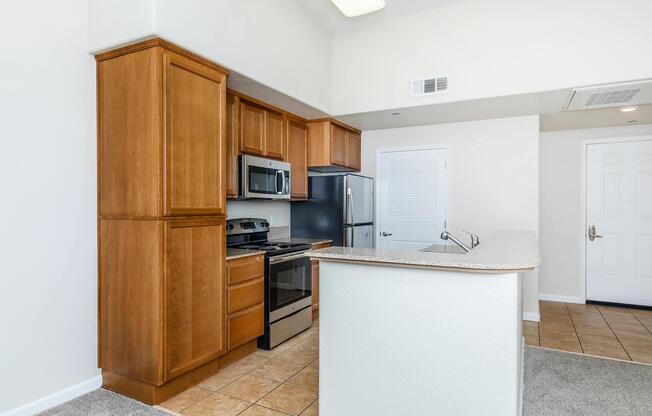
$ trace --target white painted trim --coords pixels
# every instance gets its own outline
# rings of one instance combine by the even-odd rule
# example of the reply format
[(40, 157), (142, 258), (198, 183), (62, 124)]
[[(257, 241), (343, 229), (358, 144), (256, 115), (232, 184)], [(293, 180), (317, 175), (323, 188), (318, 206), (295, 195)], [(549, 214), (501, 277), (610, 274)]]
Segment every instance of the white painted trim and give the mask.
[(382, 168), (382, 163), (381, 158), (383, 153), (425, 150), (445, 150), (446, 153), (445, 158), (446, 167), (445, 172), (446, 192), (445, 220), (448, 228), (449, 224), (448, 215), (450, 211), (450, 206), (449, 173), (451, 169), (449, 158), (449, 145), (445, 144), (436, 144), (432, 145), (426, 145), (376, 148), (376, 168), (374, 185), (375, 203), (374, 214), (375, 218), (374, 237), (374, 247), (378, 248), (379, 238), (379, 234), (381, 226), (380, 221), (380, 183)]
[(8, 411), (4, 413), (0, 416), (31, 416), (95, 390), (101, 387), (102, 383), (102, 376), (100, 375), (92, 378), (72, 386), (66, 388), (46, 396)]
[(584, 298), (582, 297), (571, 296), (559, 295), (543, 294), (539, 294), (539, 300), (558, 302), (568, 303), (581, 304), (585, 304), (586, 302)]
[[(606, 138), (594, 139), (586, 139), (581, 142), (581, 188), (580, 197), (581, 217), (579, 234), (581, 243), (580, 256), (580, 262), (581, 290), (580, 292), (583, 297), (581, 302), (577, 302), (563, 301), (569, 303), (585, 303), (588, 298), (587, 294), (588, 278), (586, 271), (586, 259), (587, 255), (586, 251), (587, 203), (587, 151), (589, 145), (628, 142), (648, 141), (652, 140), (652, 136), (631, 136), (627, 137)], [(555, 300), (553, 299), (543, 299), (542, 296), (549, 296), (540, 294), (538, 299), (545, 300)]]
[(526, 321), (540, 322), (540, 314), (538, 313), (527, 312), (523, 312), (523, 316), (522, 319)]

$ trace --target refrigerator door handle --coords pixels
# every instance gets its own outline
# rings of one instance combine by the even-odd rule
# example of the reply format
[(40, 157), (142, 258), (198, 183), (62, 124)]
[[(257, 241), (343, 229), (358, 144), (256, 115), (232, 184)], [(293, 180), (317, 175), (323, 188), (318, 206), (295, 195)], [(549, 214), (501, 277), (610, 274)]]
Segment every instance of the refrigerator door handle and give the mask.
[(347, 205), (348, 211), (350, 214), (350, 219), (349, 223), (351, 224), (355, 224), (355, 222), (353, 216), (353, 211), (354, 213), (353, 206), (353, 193), (351, 188), (347, 188)]

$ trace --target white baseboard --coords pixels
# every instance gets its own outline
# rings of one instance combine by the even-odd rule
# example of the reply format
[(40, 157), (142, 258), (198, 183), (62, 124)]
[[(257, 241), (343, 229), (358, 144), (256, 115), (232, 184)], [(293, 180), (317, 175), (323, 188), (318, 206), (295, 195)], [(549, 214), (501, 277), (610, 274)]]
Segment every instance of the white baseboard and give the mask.
[(571, 296), (555, 295), (539, 294), (539, 300), (559, 302), (570, 303), (581, 304), (585, 304), (586, 302), (584, 298)]
[(540, 320), (540, 314), (538, 313), (527, 312), (523, 312), (523, 320), (530, 321), (539, 322)]
[(4, 413), (0, 416), (31, 416), (73, 399), (97, 389), (101, 387), (102, 383), (102, 376), (99, 375), (92, 378), (54, 393), (18, 407)]

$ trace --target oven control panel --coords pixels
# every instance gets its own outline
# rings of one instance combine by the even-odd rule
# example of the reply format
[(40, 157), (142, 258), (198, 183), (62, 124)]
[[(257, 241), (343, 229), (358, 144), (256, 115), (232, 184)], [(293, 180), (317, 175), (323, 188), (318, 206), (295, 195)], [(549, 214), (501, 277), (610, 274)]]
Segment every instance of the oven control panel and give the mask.
[(252, 218), (242, 218), (240, 219), (235, 219), (227, 220), (227, 235), (247, 234), (252, 233), (265, 232), (269, 232), (270, 223), (266, 219)]

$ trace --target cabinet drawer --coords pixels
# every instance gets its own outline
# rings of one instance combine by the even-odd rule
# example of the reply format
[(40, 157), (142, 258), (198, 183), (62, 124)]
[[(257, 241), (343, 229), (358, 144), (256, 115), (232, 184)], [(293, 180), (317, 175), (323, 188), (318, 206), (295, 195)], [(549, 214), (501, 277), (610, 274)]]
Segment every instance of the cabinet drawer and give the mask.
[(249, 308), (264, 302), (264, 279), (254, 280), (234, 287), (229, 287), (227, 300), (228, 304), (228, 315), (244, 309)]
[(229, 345), (229, 349), (232, 349), (244, 344), (264, 334), (264, 304), (260, 304), (240, 314), (230, 317), (228, 321)]
[(233, 285), (255, 279), (262, 278), (264, 275), (264, 255), (254, 256), (227, 261), (227, 281), (229, 285)]

